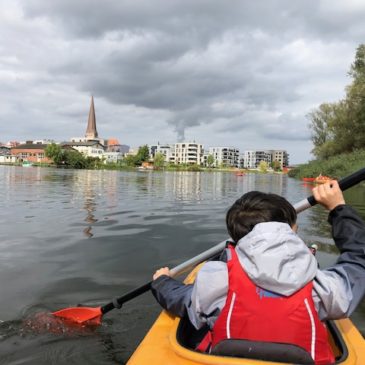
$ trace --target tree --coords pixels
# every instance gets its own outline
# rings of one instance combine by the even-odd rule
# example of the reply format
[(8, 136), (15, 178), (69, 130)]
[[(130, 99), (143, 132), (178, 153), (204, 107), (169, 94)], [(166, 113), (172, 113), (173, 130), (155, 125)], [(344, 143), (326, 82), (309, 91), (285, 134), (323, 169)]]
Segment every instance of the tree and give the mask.
[(207, 163), (208, 167), (212, 167), (212, 166), (215, 162), (214, 156), (211, 154), (209, 154), (207, 158)]
[(99, 169), (103, 167), (105, 159), (100, 159), (99, 157), (95, 157), (87, 156), (85, 159), (85, 168), (94, 169)]
[(187, 166), (187, 170), (189, 171), (193, 171), (197, 172), (202, 170), (201, 169), (199, 165), (194, 163), (195, 164), (190, 164)]
[(333, 130), (334, 108), (334, 104), (326, 103), (322, 103), (318, 109), (313, 111), (309, 113), (308, 117), (311, 121), (310, 128), (312, 132), (311, 138), (314, 146), (312, 152), (316, 157), (321, 158), (326, 158), (334, 152), (331, 150), (333, 143), (334, 135)]
[(274, 171), (280, 171), (281, 169), (281, 163), (279, 161), (275, 160), (273, 161), (272, 161), (270, 165)]
[(164, 166), (165, 162), (165, 158), (164, 154), (163, 154), (159, 152), (155, 154), (154, 159), (154, 165), (156, 168), (160, 168)]
[(123, 161), (127, 166), (132, 167), (136, 166), (136, 156), (132, 155), (127, 155), (123, 160)]
[(58, 165), (62, 164), (62, 163), (64, 159), (64, 153), (60, 145), (58, 144), (52, 143), (48, 145), (47, 146), (45, 150), (45, 156), (48, 158), (52, 159), (55, 164)]
[(65, 165), (72, 168), (81, 169), (87, 167), (87, 162), (83, 154), (78, 151), (71, 149), (65, 151)]
[(354, 83), (363, 83), (365, 80), (365, 44), (360, 44), (357, 49), (356, 52), (355, 56), (355, 60), (351, 66), (350, 68), (349, 75), (354, 79)]
[(310, 127), (312, 131), (312, 140), (314, 147), (312, 151), (315, 156), (320, 159), (325, 159), (329, 157), (343, 153), (351, 152), (357, 149), (365, 149), (365, 44), (360, 44), (356, 51), (355, 59), (350, 68), (349, 75), (353, 78), (352, 82), (346, 89), (346, 96), (344, 99), (334, 103), (322, 103), (319, 108), (311, 112), (308, 116), (310, 120)]
[(268, 164), (267, 162), (262, 160), (261, 162), (260, 160), (259, 166), (259, 170), (264, 173), (266, 173), (268, 169)]
[(141, 162), (148, 161), (149, 159), (149, 149), (147, 145), (142, 145), (144, 146), (139, 147), (137, 154), (135, 157), (135, 163), (136, 165), (140, 165), (143, 163)]
[(365, 148), (365, 127), (364, 129), (365, 121), (365, 43), (358, 46), (355, 56), (355, 60), (351, 66), (349, 73), (349, 75), (354, 79), (351, 85), (347, 87), (347, 93), (346, 100), (348, 107), (348, 121), (351, 122), (351, 132), (353, 149)]
[(328, 156), (338, 155), (342, 153), (351, 152), (354, 150), (354, 142), (357, 137), (354, 133), (355, 124), (353, 119), (351, 115), (352, 113), (350, 103), (345, 99), (333, 104), (333, 118), (331, 124), (332, 142), (328, 151)]

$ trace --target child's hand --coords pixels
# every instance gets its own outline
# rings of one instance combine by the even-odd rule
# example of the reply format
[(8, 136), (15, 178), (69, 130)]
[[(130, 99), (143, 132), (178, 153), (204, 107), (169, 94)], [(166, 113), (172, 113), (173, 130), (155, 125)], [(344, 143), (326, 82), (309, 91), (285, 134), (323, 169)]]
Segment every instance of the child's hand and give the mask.
[(153, 280), (155, 280), (159, 277), (163, 275), (171, 276), (170, 275), (170, 271), (168, 267), (163, 267), (156, 271), (154, 275), (153, 276)]
[(328, 182), (318, 186), (313, 189), (313, 195), (316, 201), (320, 204), (326, 208), (331, 211), (332, 210), (339, 205), (346, 204), (341, 190), (336, 180), (332, 180)]

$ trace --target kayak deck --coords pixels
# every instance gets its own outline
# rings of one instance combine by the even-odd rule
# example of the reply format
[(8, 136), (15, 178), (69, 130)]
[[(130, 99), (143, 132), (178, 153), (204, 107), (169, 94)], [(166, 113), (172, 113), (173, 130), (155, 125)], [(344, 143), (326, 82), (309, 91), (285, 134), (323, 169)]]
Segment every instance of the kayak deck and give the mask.
[[(217, 356), (207, 354), (203, 354), (184, 347), (178, 342), (176, 334), (180, 323), (180, 318), (175, 317), (163, 310), (126, 365), (197, 365), (201, 364), (210, 365), (241, 365), (280, 364), (287, 365), (287, 363), (281, 363), (241, 358)], [(350, 319), (343, 319), (334, 321), (335, 326), (340, 334), (344, 345), (345, 351), (340, 362), (336, 362), (336, 364), (347, 365), (365, 365), (365, 340), (353, 324)], [(194, 281), (196, 273), (199, 269), (195, 269), (187, 278), (184, 282), (189, 283)], [(335, 355), (340, 355), (338, 348), (334, 345)]]

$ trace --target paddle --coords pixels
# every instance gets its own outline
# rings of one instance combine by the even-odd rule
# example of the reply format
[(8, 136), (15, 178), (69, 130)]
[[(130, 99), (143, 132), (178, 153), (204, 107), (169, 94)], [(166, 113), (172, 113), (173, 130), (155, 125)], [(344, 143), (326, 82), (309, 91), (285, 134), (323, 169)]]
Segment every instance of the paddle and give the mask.
[[(115, 299), (101, 307), (71, 307), (54, 312), (53, 315), (77, 323), (100, 324), (102, 315), (105, 314), (115, 308), (121, 308), (123, 304), (150, 290), (152, 281), (131, 291), (120, 297)], [(213, 257), (222, 251), (225, 247), (226, 241), (223, 241), (215, 246), (171, 269), (171, 276), (174, 277), (179, 275), (191, 269), (200, 263)], [(363, 168), (341, 180), (339, 183), (340, 188), (343, 191), (357, 184), (365, 179), (365, 168)], [(295, 210), (299, 213), (318, 203), (317, 202), (312, 195), (294, 205)]]

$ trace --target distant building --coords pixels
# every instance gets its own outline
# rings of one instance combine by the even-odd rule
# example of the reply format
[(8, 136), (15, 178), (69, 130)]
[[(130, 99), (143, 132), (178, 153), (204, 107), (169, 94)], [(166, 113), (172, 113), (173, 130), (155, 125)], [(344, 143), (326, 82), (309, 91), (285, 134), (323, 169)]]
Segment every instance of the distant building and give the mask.
[(123, 155), (127, 154), (129, 152), (130, 146), (121, 144), (119, 142), (116, 138), (111, 138), (105, 141), (105, 146), (106, 152), (118, 152), (122, 154)]
[(203, 155), (204, 151), (202, 146), (204, 145), (193, 142), (184, 142), (180, 143), (175, 143), (175, 155), (172, 162), (176, 164), (194, 164), (201, 165), (203, 162)]
[(0, 163), (10, 164), (15, 163), (18, 161), (18, 157), (17, 156), (9, 155), (0, 155)]
[(259, 167), (260, 163), (263, 161), (270, 165), (272, 161), (272, 155), (270, 151), (260, 150), (258, 151), (256, 151), (256, 167)]
[(92, 141), (96, 141), (104, 147), (105, 142), (104, 139), (99, 138), (96, 126), (96, 120), (94, 102), (93, 95), (91, 98), (91, 102), (89, 112), (88, 121), (84, 139), (83, 137), (75, 137), (71, 138), (71, 142), (74, 143), (80, 143)]
[(130, 148), (129, 151), (124, 155), (129, 156), (136, 156), (138, 152), (139, 148)]
[(159, 153), (165, 156), (165, 162), (170, 163), (174, 163), (175, 161), (175, 145), (173, 144), (162, 144), (158, 143), (157, 145), (153, 145), (149, 146), (150, 156), (152, 160), (158, 152)]
[(209, 147), (209, 149), (208, 156), (212, 155), (214, 159), (214, 166), (217, 167), (221, 166), (232, 167), (239, 167), (239, 149), (234, 147)]
[(245, 154), (241, 152), (240, 151), (239, 158), (239, 168), (245, 168)]
[(116, 138), (105, 139), (99, 138), (96, 123), (95, 109), (93, 96), (92, 95), (85, 137), (73, 137), (70, 142), (64, 142), (62, 146), (67, 146), (71, 147), (87, 156), (100, 158), (105, 160), (106, 163), (111, 162), (117, 162), (130, 153), (130, 148), (128, 145), (120, 144)]
[(104, 159), (104, 163), (116, 163), (124, 158), (125, 154), (124, 154), (120, 152), (106, 151), (107, 152), (103, 152), (102, 157)]
[(277, 161), (280, 163), (281, 168), (285, 167), (289, 165), (289, 157), (288, 153), (284, 150), (247, 150), (249, 151), (244, 151), (243, 156), (243, 168), (250, 168), (254, 169), (258, 167), (261, 161), (265, 161), (270, 165), (272, 162)]
[(281, 169), (282, 169), (289, 166), (289, 155), (286, 150), (272, 150), (272, 162), (277, 161), (280, 163)]
[(243, 167), (245, 168), (249, 168), (253, 169), (257, 167), (256, 164), (256, 151), (252, 150), (247, 150), (249, 151), (244, 151), (243, 156)]
[(104, 146), (98, 141), (85, 141), (83, 142), (63, 142), (61, 143), (62, 147), (71, 147), (86, 156), (102, 158), (103, 156), (104, 150)]
[(17, 156), (12, 156), (10, 147), (8, 147), (3, 145), (1, 146), (0, 147), (0, 163), (13, 163), (17, 162), (18, 158)]
[(163, 154), (165, 158), (165, 162), (169, 163), (178, 164), (196, 164), (200, 165), (204, 163), (204, 154), (203, 145), (198, 143), (192, 142), (180, 142), (182, 143), (168, 144), (164, 144), (150, 145), (149, 150), (151, 161), (157, 153)]
[(11, 155), (16, 156), (19, 161), (26, 161), (34, 163), (50, 163), (53, 161), (45, 156), (45, 150), (47, 146), (46, 144), (41, 144), (28, 143), (22, 144), (11, 148)]
[(38, 139), (40, 140), (35, 140), (31, 143), (36, 144), (47, 144), (45, 145), (49, 144), (56, 143), (56, 141), (51, 139)]
[(95, 115), (94, 100), (92, 95), (91, 99), (91, 103), (89, 113), (88, 122), (86, 131), (85, 136), (86, 140), (95, 140), (98, 138), (98, 134), (96, 126), (96, 117)]
[(10, 147), (8, 147), (3, 145), (1, 146), (0, 147), (0, 155), (4, 156), (6, 155), (10, 155), (11, 150)]

